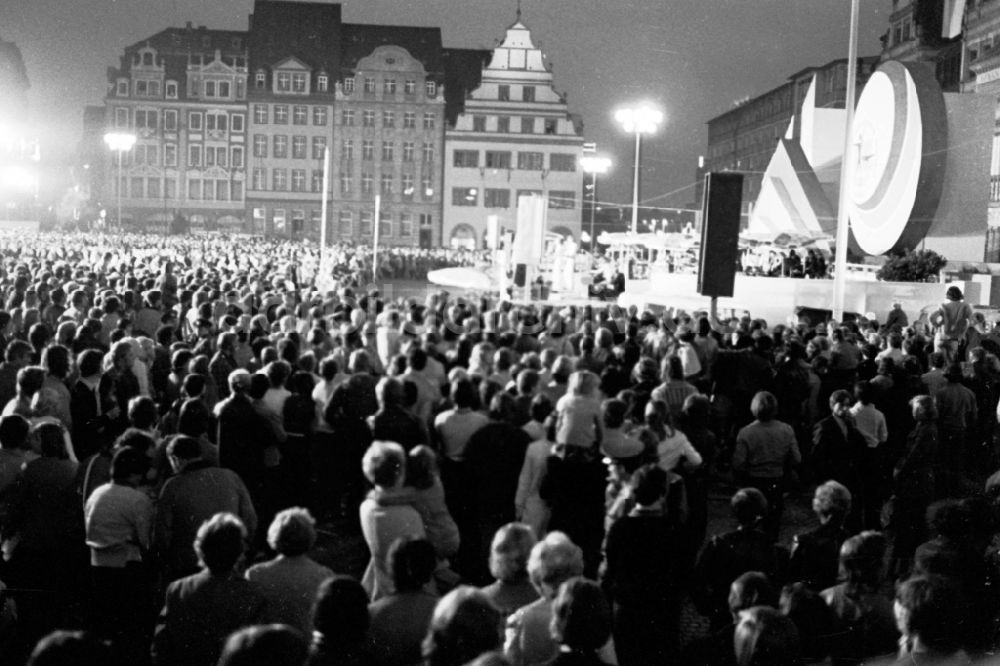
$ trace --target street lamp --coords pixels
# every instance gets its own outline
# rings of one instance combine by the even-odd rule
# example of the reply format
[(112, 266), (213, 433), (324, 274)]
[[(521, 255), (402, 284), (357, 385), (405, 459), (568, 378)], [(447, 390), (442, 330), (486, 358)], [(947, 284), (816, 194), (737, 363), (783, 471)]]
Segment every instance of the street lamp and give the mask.
[(593, 254), (596, 243), (595, 228), (595, 215), (597, 191), (597, 176), (600, 174), (606, 174), (611, 165), (611, 160), (607, 157), (592, 155), (581, 157), (580, 163), (584, 172), (591, 175), (591, 197), (590, 220), (590, 243), (591, 251)]
[(615, 114), (615, 120), (620, 124), (626, 132), (635, 134), (635, 153), (633, 195), (633, 205), (631, 230), (633, 234), (638, 233), (638, 209), (639, 187), (640, 180), (639, 171), (641, 148), (641, 134), (653, 134), (664, 120), (664, 114), (659, 110), (647, 105), (641, 105), (636, 107), (619, 109)]
[(118, 156), (118, 162), (116, 190), (117, 194), (117, 222), (120, 232), (123, 228), (122, 221), (122, 172), (123, 154), (131, 150), (135, 143), (137, 138), (134, 134), (123, 132), (109, 132), (104, 135), (104, 140), (110, 150), (117, 152)]

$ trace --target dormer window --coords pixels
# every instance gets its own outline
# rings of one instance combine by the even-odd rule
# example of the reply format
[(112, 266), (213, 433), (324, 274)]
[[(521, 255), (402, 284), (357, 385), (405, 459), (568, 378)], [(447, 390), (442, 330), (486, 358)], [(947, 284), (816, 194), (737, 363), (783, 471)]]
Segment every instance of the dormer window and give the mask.
[(308, 93), (308, 87), (307, 83), (308, 79), (307, 74), (302, 72), (292, 74), (292, 91), (298, 93)]
[(152, 52), (146, 52), (142, 54), (142, 65), (145, 67), (151, 67), (154, 65), (153, 56)]
[(437, 93), (437, 89), (436, 82), (432, 81), (426, 81), (425, 85), (426, 95), (429, 97), (435, 97)]
[(287, 72), (278, 72), (276, 79), (276, 92), (291, 92), (291, 73)]
[(116, 95), (120, 97), (127, 97), (129, 92), (129, 85), (128, 81), (124, 79), (117, 80), (116, 89)]
[(266, 74), (264, 70), (258, 70), (255, 75), (255, 88), (260, 89), (264, 88), (266, 85)]
[(167, 99), (177, 99), (178, 95), (178, 85), (176, 81), (167, 81), (165, 85), (165, 91)]
[(240, 50), (242, 47), (242, 40), (238, 37), (234, 37), (231, 41), (231, 46), (233, 50)]
[(343, 89), (346, 94), (352, 94), (355, 90), (355, 79), (352, 77), (348, 78), (345, 78), (343, 82)]
[(322, 92), (326, 92), (328, 89), (328, 76), (325, 74), (320, 74), (317, 78), (317, 87), (318, 91)]

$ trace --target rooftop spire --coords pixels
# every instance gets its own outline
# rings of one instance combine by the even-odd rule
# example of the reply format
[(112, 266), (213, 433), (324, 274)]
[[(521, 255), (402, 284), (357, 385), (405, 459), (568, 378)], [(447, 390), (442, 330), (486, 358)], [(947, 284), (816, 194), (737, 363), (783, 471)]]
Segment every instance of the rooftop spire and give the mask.
[(522, 10), (521, 8), (522, 0), (517, 0), (517, 3), (516, 18), (518, 22), (521, 20)]

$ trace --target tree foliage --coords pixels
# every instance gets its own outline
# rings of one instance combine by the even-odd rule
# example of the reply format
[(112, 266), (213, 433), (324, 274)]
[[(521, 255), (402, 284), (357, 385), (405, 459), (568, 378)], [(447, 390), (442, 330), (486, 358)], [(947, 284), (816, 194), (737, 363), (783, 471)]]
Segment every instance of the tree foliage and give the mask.
[(886, 261), (876, 275), (879, 280), (885, 281), (908, 282), (932, 282), (937, 280), (939, 272), (947, 264), (947, 259), (932, 250), (914, 250), (910, 249), (903, 252), (891, 253)]

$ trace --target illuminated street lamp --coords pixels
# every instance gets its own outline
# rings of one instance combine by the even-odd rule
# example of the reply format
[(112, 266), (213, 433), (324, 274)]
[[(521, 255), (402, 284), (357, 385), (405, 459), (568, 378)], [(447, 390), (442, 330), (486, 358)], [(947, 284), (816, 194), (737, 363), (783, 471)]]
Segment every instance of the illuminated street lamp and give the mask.
[(638, 233), (638, 209), (639, 187), (640, 178), (639, 171), (641, 148), (641, 135), (646, 134), (654, 134), (659, 126), (664, 120), (664, 112), (647, 105), (642, 105), (637, 107), (619, 109), (615, 114), (615, 119), (623, 128), (626, 132), (635, 134), (635, 154), (633, 192), (633, 205), (631, 230), (633, 234)]
[(112, 151), (117, 152), (118, 156), (117, 182), (116, 186), (117, 198), (117, 223), (120, 231), (122, 228), (122, 172), (123, 154), (131, 150), (136, 141), (136, 135), (125, 132), (109, 132), (104, 135), (104, 141)]
[(591, 197), (590, 220), (590, 245), (592, 254), (596, 244), (595, 227), (595, 213), (597, 198), (597, 176), (600, 174), (606, 174), (611, 165), (611, 160), (607, 157), (592, 155), (581, 157), (580, 163), (584, 172), (591, 175)]

